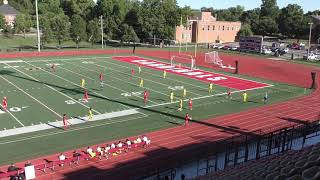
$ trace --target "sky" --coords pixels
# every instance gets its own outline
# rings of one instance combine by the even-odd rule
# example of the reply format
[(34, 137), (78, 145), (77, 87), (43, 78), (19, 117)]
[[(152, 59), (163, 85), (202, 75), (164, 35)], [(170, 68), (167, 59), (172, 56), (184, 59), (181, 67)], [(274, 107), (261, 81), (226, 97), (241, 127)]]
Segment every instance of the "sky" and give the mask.
[[(261, 0), (177, 0), (180, 7), (181, 6), (185, 6), (185, 5), (189, 6), (193, 9), (199, 9), (202, 7), (212, 7), (215, 9), (224, 9), (238, 5), (244, 6), (246, 10), (253, 9), (261, 6)], [(277, 0), (278, 6), (281, 8), (286, 6), (289, 4), (297, 4), (301, 6), (305, 12), (309, 11), (313, 11), (317, 9), (319, 10), (320, 8), (320, 0)]]

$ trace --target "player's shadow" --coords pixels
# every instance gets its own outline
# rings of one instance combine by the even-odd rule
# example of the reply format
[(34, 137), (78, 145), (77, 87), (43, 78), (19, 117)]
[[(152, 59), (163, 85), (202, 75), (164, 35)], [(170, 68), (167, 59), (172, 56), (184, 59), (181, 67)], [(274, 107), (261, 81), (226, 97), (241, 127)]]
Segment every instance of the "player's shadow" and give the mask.
[[(62, 89), (60, 88), (59, 92), (70, 95), (75, 95), (84, 94), (84, 90), (81, 88), (76, 87), (74, 88), (64, 88)], [(45, 83), (45, 84), (50, 86), (49, 84)]]
[(8, 75), (16, 73), (15, 72), (8, 70), (1, 70), (0, 73), (0, 75)]
[(170, 124), (176, 125), (180, 126), (178, 125), (183, 125), (181, 124), (180, 123), (167, 120), (166, 122)]

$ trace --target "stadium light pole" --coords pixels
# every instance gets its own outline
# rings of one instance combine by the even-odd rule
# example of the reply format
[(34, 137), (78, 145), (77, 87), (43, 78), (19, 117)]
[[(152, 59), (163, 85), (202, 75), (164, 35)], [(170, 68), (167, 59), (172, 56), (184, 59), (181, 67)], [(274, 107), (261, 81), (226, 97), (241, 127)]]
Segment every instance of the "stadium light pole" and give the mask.
[(41, 44), (40, 37), (39, 22), (38, 7), (38, 0), (35, 0), (36, 13), (36, 17), (37, 31), (37, 40), (38, 52), (42, 51), (41, 50), (41, 45), (40, 47)]
[(311, 25), (310, 26), (309, 37), (309, 44), (308, 48), (307, 59), (309, 59), (311, 44), (311, 39), (312, 27), (313, 23), (311, 22), (307, 24)]
[(198, 23), (198, 18), (197, 16), (196, 25), (196, 40), (195, 47), (195, 51), (194, 55), (195, 53), (195, 59), (197, 55), (197, 51), (198, 37), (198, 25), (199, 21)]
[(100, 18), (101, 28), (101, 40), (102, 50), (104, 47), (104, 36), (103, 23), (103, 18), (101, 14)]

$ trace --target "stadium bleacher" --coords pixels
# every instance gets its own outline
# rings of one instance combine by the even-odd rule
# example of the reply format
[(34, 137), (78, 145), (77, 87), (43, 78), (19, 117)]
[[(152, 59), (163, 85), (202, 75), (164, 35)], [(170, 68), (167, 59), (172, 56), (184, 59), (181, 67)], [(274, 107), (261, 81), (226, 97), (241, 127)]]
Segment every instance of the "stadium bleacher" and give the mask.
[(249, 162), (230, 168), (226, 169), (222, 171), (214, 172), (194, 179), (197, 180), (233, 180), (237, 179), (242, 180), (301, 180), (320, 180), (320, 144), (319, 144), (296, 151), (292, 150), (287, 152), (280, 155), (275, 155), (265, 158)]

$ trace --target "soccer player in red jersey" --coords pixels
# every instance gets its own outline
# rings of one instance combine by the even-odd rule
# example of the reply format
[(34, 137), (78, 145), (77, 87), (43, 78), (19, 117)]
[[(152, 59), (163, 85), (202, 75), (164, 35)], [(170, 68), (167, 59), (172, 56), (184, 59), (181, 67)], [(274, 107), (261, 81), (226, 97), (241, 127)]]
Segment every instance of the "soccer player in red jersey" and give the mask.
[(149, 94), (147, 90), (145, 90), (144, 93), (144, 104), (146, 105), (148, 100)]
[(231, 89), (228, 89), (227, 93), (227, 97), (228, 99), (232, 99), (232, 95), (231, 97), (232, 94)]
[(193, 104), (192, 99), (189, 99), (188, 103), (189, 107), (189, 110), (193, 110), (192, 109)]
[(69, 127), (67, 126), (72, 124), (68, 121), (67, 116), (66, 114), (63, 114), (63, 120), (64, 130), (65, 130)]
[(88, 102), (89, 98), (88, 92), (89, 91), (85, 90), (84, 95), (84, 100), (83, 98), (84, 102)]
[(132, 79), (133, 78), (135, 74), (135, 71), (132, 67), (131, 71), (131, 75), (130, 79)]
[(4, 97), (2, 102), (2, 106), (5, 111), (7, 111), (7, 99), (8, 98)]
[(191, 119), (191, 118), (188, 113), (186, 113), (185, 120), (185, 127), (186, 127)]
[(103, 85), (103, 73), (100, 73), (99, 78), (100, 82), (100, 86), (102, 89)]

